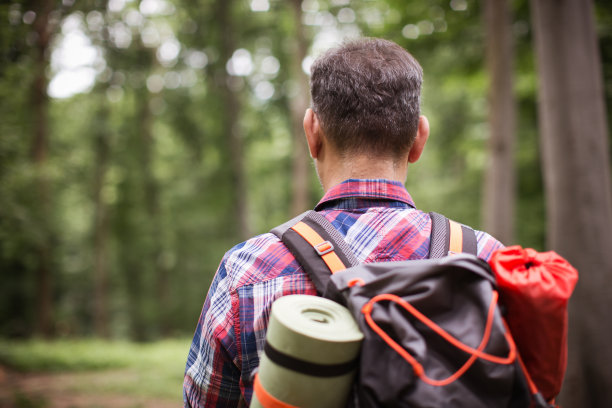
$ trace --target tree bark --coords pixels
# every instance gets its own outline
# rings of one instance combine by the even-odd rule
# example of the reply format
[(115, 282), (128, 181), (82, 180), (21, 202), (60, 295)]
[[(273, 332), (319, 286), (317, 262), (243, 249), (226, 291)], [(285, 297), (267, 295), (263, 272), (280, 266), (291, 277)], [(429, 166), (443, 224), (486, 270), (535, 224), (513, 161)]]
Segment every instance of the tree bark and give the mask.
[(291, 0), (293, 10), (295, 31), (291, 65), (291, 76), (297, 87), (296, 95), (290, 99), (290, 106), (293, 142), (292, 181), (292, 194), (290, 210), (293, 217), (309, 209), (309, 186), (310, 164), (309, 155), (303, 129), (303, 118), (309, 103), (309, 92), (308, 79), (302, 68), (302, 62), (306, 56), (308, 47), (302, 22), (301, 0)]
[(36, 169), (36, 175), (35, 188), (38, 194), (38, 201), (34, 204), (37, 212), (36, 216), (42, 233), (36, 249), (37, 264), (36, 269), (36, 334), (49, 338), (53, 333), (53, 280), (51, 231), (52, 225), (50, 218), (50, 182), (48, 178), (46, 168), (48, 156), (49, 140), (47, 80), (46, 71), (49, 64), (49, 50), (53, 29), (50, 19), (50, 15), (53, 10), (54, 2), (49, 0), (41, 0), (35, 4), (36, 19), (32, 25), (36, 36), (35, 53), (35, 75), (32, 87), (32, 100), (34, 116), (34, 133), (31, 148), (31, 158)]
[(109, 324), (108, 301), (109, 283), (107, 259), (108, 255), (107, 246), (109, 231), (108, 208), (105, 202), (103, 193), (110, 154), (109, 137), (107, 123), (109, 114), (108, 109), (105, 105), (100, 110), (98, 117), (99, 122), (96, 130), (94, 151), (95, 155), (94, 196), (94, 273), (93, 281), (94, 289), (94, 310), (93, 315), (95, 335), (105, 338), (110, 337)]
[(490, 77), (489, 98), (489, 115), (490, 135), (488, 145), (488, 163), (485, 175), (485, 190), (483, 196), (484, 229), (506, 244), (511, 244), (514, 240), (514, 218), (516, 195), (515, 155), (516, 105), (513, 89), (513, 74), (514, 58), (511, 19), (511, 13), (508, 0), (484, 0), (484, 14), (486, 30), (486, 60)]
[(169, 272), (166, 264), (162, 262), (164, 249), (163, 240), (162, 220), (160, 218), (160, 189), (154, 173), (155, 147), (155, 141), (152, 128), (154, 119), (149, 105), (151, 101), (150, 95), (143, 87), (143, 93), (140, 98), (139, 114), (140, 132), (141, 168), (144, 181), (144, 196), (147, 215), (147, 226), (146, 230), (149, 235), (147, 251), (150, 265), (154, 274), (156, 299), (155, 304), (157, 311), (156, 322), (162, 335), (168, 335), (171, 330), (171, 324), (169, 312)]
[(612, 406), (612, 349), (609, 342), (612, 337), (612, 321), (609, 316), (609, 288), (612, 275), (612, 198), (610, 174), (610, 161), (600, 59), (594, 25), (593, 6), (591, 1), (549, 0), (532, 0), (531, 4), (540, 86), (539, 95), (540, 129), (547, 200), (548, 245), (570, 261), (580, 271), (580, 279), (570, 305), (569, 357), (566, 379), (560, 400), (564, 407), (597, 407)]
[(220, 59), (222, 65), (218, 70), (221, 81), (220, 88), (224, 114), (224, 129), (227, 133), (226, 141), (230, 167), (230, 177), (232, 184), (232, 194), (233, 214), (237, 223), (238, 234), (241, 239), (248, 239), (251, 235), (250, 221), (248, 215), (248, 205), (245, 167), (244, 138), (239, 121), (241, 107), (237, 92), (229, 87), (230, 82), (234, 79), (226, 71), (225, 64), (232, 57), (232, 52), (236, 49), (235, 36), (236, 29), (231, 14), (233, 4), (231, 0), (217, 0), (217, 19), (220, 29), (221, 42)]

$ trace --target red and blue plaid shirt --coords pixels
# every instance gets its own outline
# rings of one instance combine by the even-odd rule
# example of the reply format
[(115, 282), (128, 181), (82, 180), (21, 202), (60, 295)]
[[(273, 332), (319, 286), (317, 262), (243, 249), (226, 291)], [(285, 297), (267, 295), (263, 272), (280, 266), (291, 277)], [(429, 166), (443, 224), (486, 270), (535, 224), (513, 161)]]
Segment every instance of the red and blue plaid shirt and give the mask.
[[(315, 287), (295, 259), (274, 234), (268, 233), (253, 238), (236, 246), (226, 253), (220, 264), (210, 288), (201, 313), (187, 360), (183, 394), (185, 406), (202, 407), (234, 407), (250, 403), (252, 392), (252, 373), (259, 365), (259, 354), (263, 349), (267, 325), (272, 302), (279, 297), (292, 294), (316, 295)], [(417, 210), (410, 195), (401, 183), (385, 180), (348, 180), (329, 190), (315, 208), (340, 231), (360, 262), (395, 261), (428, 258), (431, 221), (428, 213)], [(477, 231), (478, 256), (486, 260), (502, 244), (484, 232)]]

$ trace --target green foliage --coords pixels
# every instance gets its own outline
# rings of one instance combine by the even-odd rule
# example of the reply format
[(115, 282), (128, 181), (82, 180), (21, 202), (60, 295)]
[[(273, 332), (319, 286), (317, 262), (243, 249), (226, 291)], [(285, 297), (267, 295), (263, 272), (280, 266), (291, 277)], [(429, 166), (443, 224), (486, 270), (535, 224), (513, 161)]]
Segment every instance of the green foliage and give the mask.
[(148, 343), (135, 343), (124, 341), (107, 341), (99, 339), (68, 339), (51, 341), (39, 340), (18, 341), (5, 339), (0, 339), (0, 363), (22, 372), (51, 372), (82, 371), (133, 367), (162, 372), (180, 372), (181, 376), (184, 369), (184, 363), (175, 363), (186, 355), (191, 339), (181, 339), (169, 339)]
[[(22, 373), (34, 372), (41, 373), (84, 373), (71, 381), (70, 392), (99, 395), (112, 394), (163, 398), (179, 402), (184, 370), (184, 364), (190, 341), (190, 339), (171, 339), (144, 344), (119, 341), (105, 341), (92, 339), (47, 341), (33, 340), (22, 342), (0, 340), (0, 363)], [(20, 392), (16, 397), (17, 401), (35, 403), (34, 407), (44, 405), (45, 401), (33, 397)], [(99, 376), (91, 372), (100, 372)]]
[(85, 341), (79, 340), (53, 341), (32, 340), (25, 342), (19, 342), (4, 340), (0, 343), (0, 362), (14, 369), (25, 372), (32, 371), (41, 372), (85, 370), (94, 370), (124, 367), (137, 360), (135, 353), (140, 350), (137, 346), (127, 343), (111, 343), (100, 340)]
[[(610, 130), (610, 118), (612, 118), (612, 9), (608, 2), (599, 0), (595, 2), (597, 18), (596, 20), (602, 64), (602, 72), (604, 84), (604, 90), (606, 102), (608, 123), (608, 127)], [(612, 132), (609, 132), (609, 138), (610, 156), (612, 156)]]
[[(289, 106), (297, 88), (291, 70), (296, 24), (292, 2), (269, 1), (269, 11), (251, 12), (250, 1), (229, 1), (229, 32), (219, 18), (221, 1), (167, 1), (161, 10), (148, 10), (139, 2), (127, 2), (120, 10), (112, 9), (122, 2), (56, 2), (49, 60), (56, 57), (73, 24), (92, 45), (99, 57), (90, 67), (96, 74), (92, 88), (66, 98), (50, 98), (47, 104), (49, 147), (46, 163), (35, 167), (30, 153), (37, 116), (32, 107), (31, 87), (41, 63), (50, 81), (58, 76), (57, 60), (36, 61), (32, 16), (29, 2), (13, 1), (0, 5), (0, 160), (0, 334), (16, 337), (32, 336), (37, 316), (37, 249), (42, 241), (50, 244), (55, 333), (66, 337), (99, 334), (96, 300), (101, 286), (97, 271), (104, 271), (108, 337), (144, 340), (192, 332), (212, 277), (224, 252), (241, 240), (236, 214), (237, 200), (245, 203), (252, 231), (260, 234), (289, 218), (293, 142)], [(346, 36), (382, 36), (398, 42), (417, 57), (425, 71), (422, 112), (430, 118), (431, 136), (421, 161), (410, 168), (407, 186), (420, 209), (434, 210), (477, 227), (480, 223), (481, 187), (486, 160), (488, 78), (484, 65), (484, 38), (480, 2), (475, 0), (381, 1), (306, 0), (302, 5), (302, 20), (312, 56)], [(517, 242), (544, 250), (545, 210), (537, 131), (536, 84), (528, 1), (513, 1), (516, 60), (518, 201), (517, 206)], [(610, 5), (596, 1), (607, 99), (611, 99)], [(247, 188), (237, 192), (228, 135), (234, 129), (240, 131)], [(236, 50), (223, 47), (230, 34), (236, 48), (248, 51), (252, 71), (241, 75), (227, 76), (227, 61)], [(43, 173), (49, 190), (47, 215), (36, 209), (43, 200), (35, 183)], [(229, 109), (225, 101), (229, 86), (238, 108), (235, 123), (228, 124)], [(313, 206), (321, 192), (313, 171), (310, 176)], [(74, 365), (93, 368), (102, 361), (82, 359)]]

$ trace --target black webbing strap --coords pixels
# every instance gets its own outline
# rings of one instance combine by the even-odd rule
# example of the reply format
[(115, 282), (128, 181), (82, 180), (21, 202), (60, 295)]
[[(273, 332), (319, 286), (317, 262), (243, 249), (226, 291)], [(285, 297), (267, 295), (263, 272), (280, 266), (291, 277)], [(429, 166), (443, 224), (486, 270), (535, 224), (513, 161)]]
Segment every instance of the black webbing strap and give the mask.
[[(451, 229), (449, 219), (442, 215), (431, 211), (430, 215), (432, 223), (432, 229), (430, 239), (430, 243), (429, 258), (433, 259), (440, 258), (449, 255), (449, 250), (451, 239)], [(477, 255), (477, 242), (476, 235), (473, 229), (464, 225), (461, 225), (462, 239), (462, 252)]]
[(343, 299), (335, 286), (331, 283), (330, 270), (317, 251), (302, 236), (291, 228), (300, 222), (305, 223), (321, 236), (325, 240), (331, 243), (334, 251), (347, 268), (358, 264), (357, 260), (340, 232), (326, 219), (320, 214), (314, 211), (308, 211), (274, 229), (271, 232), (280, 238), (312, 280), (319, 295), (344, 304)]
[[(333, 249), (347, 268), (358, 264), (357, 260), (340, 232), (324, 217), (320, 213), (310, 210), (275, 228), (271, 232), (280, 238), (312, 280), (319, 295), (344, 304), (344, 300), (335, 287), (331, 283), (330, 270), (317, 251), (305, 239), (291, 228), (300, 222), (304, 222), (319, 234), (324, 240), (328, 241), (333, 245)], [(449, 218), (431, 211), (432, 229), (430, 240), (429, 258), (441, 258), (448, 255), (451, 239), (451, 230)], [(462, 240), (462, 252), (477, 255), (477, 240), (474, 230), (461, 224)]]
[(332, 364), (323, 364), (310, 362), (291, 356), (280, 351), (269, 344), (269, 342), (266, 342), (264, 348), (264, 353), (271, 361), (280, 366), (296, 372), (317, 377), (334, 377), (343, 375), (351, 372), (356, 369), (359, 363), (359, 359), (358, 357), (346, 363)]
[(473, 229), (464, 225), (461, 225), (463, 233), (463, 252), (471, 254), (477, 256), (478, 252), (477, 244), (477, 240), (475, 232)]

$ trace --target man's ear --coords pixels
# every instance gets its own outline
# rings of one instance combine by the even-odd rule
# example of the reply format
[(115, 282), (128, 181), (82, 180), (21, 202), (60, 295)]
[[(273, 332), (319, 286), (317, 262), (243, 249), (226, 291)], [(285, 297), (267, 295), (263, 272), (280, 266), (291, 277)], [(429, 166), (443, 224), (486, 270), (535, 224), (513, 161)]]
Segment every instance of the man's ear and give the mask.
[(417, 134), (414, 142), (409, 152), (408, 159), (408, 163), (413, 163), (417, 161), (420, 157), (423, 151), (430, 132), (428, 119), (422, 115), (419, 119)]
[(320, 125), (318, 118), (312, 109), (308, 108), (306, 111), (303, 123), (303, 125), (310, 153), (310, 155), (313, 159), (317, 159), (320, 153), (322, 145), (322, 135)]

